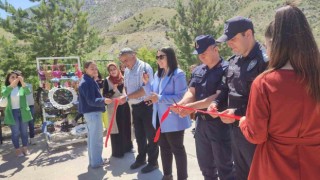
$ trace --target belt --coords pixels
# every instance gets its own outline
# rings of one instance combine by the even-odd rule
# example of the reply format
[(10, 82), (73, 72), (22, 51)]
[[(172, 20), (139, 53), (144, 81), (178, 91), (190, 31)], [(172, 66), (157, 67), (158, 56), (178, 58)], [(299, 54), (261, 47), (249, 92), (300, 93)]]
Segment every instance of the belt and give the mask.
[[(213, 118), (209, 115), (202, 114), (200, 113), (196, 113), (196, 115), (197, 119), (202, 120), (209, 121), (217, 119), (215, 118)], [(218, 118), (220, 117), (216, 117)]]
[(131, 104), (132, 107), (137, 107), (138, 106), (145, 105), (145, 102), (143, 101), (140, 102), (135, 104)]

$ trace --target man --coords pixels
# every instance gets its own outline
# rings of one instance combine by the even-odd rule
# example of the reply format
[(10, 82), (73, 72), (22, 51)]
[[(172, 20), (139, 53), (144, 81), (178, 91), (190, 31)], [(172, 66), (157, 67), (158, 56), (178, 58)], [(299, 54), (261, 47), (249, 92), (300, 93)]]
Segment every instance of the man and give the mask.
[(152, 106), (147, 106), (144, 101), (145, 93), (143, 87), (143, 82), (142, 78), (144, 74), (148, 74), (150, 83), (153, 79), (153, 71), (150, 65), (140, 60), (136, 57), (136, 53), (130, 48), (125, 48), (121, 50), (119, 57), (120, 60), (126, 67), (124, 75), (124, 84), (127, 96), (120, 96), (120, 105), (129, 100), (132, 108), (132, 114), (138, 148), (138, 155), (134, 163), (129, 167), (132, 169), (138, 168), (146, 163), (146, 155), (148, 152), (148, 165), (141, 169), (141, 173), (147, 173), (152, 171), (158, 168), (158, 164), (157, 160), (159, 152), (158, 145), (155, 143), (153, 141), (155, 134), (155, 130), (152, 124)]
[[(251, 84), (256, 77), (257, 76), (266, 69), (267, 63), (266, 55), (262, 49), (262, 46), (254, 39), (254, 28), (251, 20), (243, 17), (237, 16), (226, 21), (224, 29), (224, 34), (216, 41), (221, 42), (227, 42), (227, 44), (233, 51), (235, 55), (230, 58), (229, 63), (229, 67), (226, 76), (227, 88), (229, 92), (228, 94), (221, 93), (213, 102), (208, 109), (210, 111), (216, 109), (221, 110), (220, 103), (229, 97), (228, 109), (222, 112), (232, 115), (245, 116)], [(236, 179), (246, 180), (247, 179), (251, 163), (255, 149), (255, 145), (248, 142), (244, 137), (239, 128), (239, 122), (234, 119), (220, 117), (223, 122), (228, 124), (232, 123), (232, 150), (235, 164), (236, 174)]]
[[(221, 122), (220, 117), (213, 118), (207, 114), (196, 113), (196, 118), (197, 124), (195, 134), (196, 152), (199, 166), (205, 179), (226, 179), (234, 179), (232, 169), (233, 168), (232, 159), (230, 133), (230, 126)], [(198, 66), (194, 69), (188, 90), (181, 101), (177, 104), (188, 107), (200, 109), (206, 109), (217, 96), (220, 92), (220, 88), (222, 81), (223, 74), (229, 64), (220, 58), (217, 45), (212, 36), (208, 35), (201, 35), (195, 38), (195, 49), (194, 54), (198, 54), (198, 57), (203, 64)], [(178, 108), (174, 108), (171, 110), (183, 117), (192, 113), (193, 111)]]

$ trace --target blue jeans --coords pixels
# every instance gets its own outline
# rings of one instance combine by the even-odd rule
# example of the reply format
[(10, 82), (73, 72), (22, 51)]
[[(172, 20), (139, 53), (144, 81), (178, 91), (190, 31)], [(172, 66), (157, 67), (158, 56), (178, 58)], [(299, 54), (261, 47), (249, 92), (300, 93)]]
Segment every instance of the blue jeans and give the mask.
[(103, 132), (102, 117), (102, 113), (100, 112), (91, 112), (89, 113), (84, 113), (84, 116), (88, 130), (88, 141), (87, 139), (88, 148), (89, 164), (92, 168), (96, 168), (103, 164), (102, 154), (103, 146)]
[(31, 105), (29, 106), (33, 119), (28, 122), (29, 130), (29, 136), (30, 138), (34, 138), (35, 134), (34, 127), (34, 105)]
[(14, 146), (16, 149), (20, 148), (19, 141), (19, 137), (21, 136), (22, 143), (23, 147), (26, 147), (28, 144), (28, 134), (27, 130), (28, 124), (27, 122), (23, 122), (22, 119), (21, 113), (20, 109), (13, 109), (12, 111), (15, 122), (15, 125), (10, 125), (12, 135), (11, 136), (12, 142)]

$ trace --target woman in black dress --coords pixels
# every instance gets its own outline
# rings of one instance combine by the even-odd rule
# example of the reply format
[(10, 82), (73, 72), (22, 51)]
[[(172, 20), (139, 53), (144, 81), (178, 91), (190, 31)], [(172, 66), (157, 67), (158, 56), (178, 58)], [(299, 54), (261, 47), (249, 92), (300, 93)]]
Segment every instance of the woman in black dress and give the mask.
[[(112, 156), (120, 158), (124, 156), (124, 153), (131, 151), (133, 147), (131, 139), (131, 121), (130, 108), (127, 102), (124, 104), (118, 106), (117, 111), (115, 118), (115, 121), (111, 130), (111, 136)], [(105, 79), (104, 83), (103, 94), (104, 97), (112, 98), (116, 98), (122, 95), (123, 90), (124, 86), (123, 82), (123, 77), (118, 67), (115, 63), (110, 63), (106, 66), (109, 73), (109, 76)], [(109, 126), (111, 119), (114, 105), (113, 103), (108, 105)]]

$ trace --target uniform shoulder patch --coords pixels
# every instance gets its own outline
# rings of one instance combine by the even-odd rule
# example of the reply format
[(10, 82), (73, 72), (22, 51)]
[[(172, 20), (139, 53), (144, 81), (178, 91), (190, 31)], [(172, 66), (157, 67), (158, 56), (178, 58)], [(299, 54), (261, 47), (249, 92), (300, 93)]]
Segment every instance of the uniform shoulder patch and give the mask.
[(269, 60), (269, 58), (266, 52), (266, 48), (264, 46), (260, 46), (260, 49), (262, 54), (262, 58), (264, 62), (268, 62)]
[(253, 69), (257, 64), (258, 60), (257, 62), (257, 59), (253, 59), (253, 61), (252, 59), (247, 68), (247, 71), (249, 71)]

